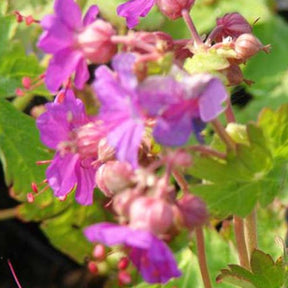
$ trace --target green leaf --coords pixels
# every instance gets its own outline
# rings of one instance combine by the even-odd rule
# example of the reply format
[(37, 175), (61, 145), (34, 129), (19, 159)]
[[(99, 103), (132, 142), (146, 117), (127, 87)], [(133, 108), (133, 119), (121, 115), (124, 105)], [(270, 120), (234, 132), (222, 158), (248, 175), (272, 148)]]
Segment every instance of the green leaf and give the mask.
[(65, 201), (61, 201), (53, 195), (53, 191), (49, 190), (42, 192), (38, 192), (38, 194), (34, 194), (34, 201), (31, 203), (25, 202), (19, 205), (17, 209), (18, 209), (17, 217), (24, 221), (41, 221), (49, 218), (54, 217), (62, 212), (70, 206), (75, 201), (73, 195), (69, 194)]
[(26, 199), (26, 195), (31, 189), (31, 182), (41, 183), (45, 178), (45, 167), (36, 165), (36, 161), (49, 159), (51, 156), (40, 142), (38, 130), (36, 128), (34, 119), (33, 119), (18, 111), (8, 102), (6, 100), (0, 99), (0, 157), (4, 170), (5, 179), (7, 186), (13, 185), (14, 197), (22, 201)]
[(270, 255), (263, 252), (259, 250), (255, 249), (252, 254), (251, 259), (251, 272), (237, 265), (228, 265), (229, 269), (223, 269), (217, 279), (220, 282), (225, 282), (244, 288), (281, 288), (284, 282), (285, 271), (284, 266), (280, 263), (275, 263)]
[[(91, 256), (93, 245), (85, 237), (83, 233), (83, 229), (88, 226), (97, 222), (105, 221), (106, 217), (99, 201), (90, 206), (83, 206), (76, 203), (75, 202), (60, 214), (52, 218), (43, 221), (40, 228), (49, 239), (52, 245), (53, 245), (61, 251), (69, 256), (76, 261), (83, 264), (85, 262), (85, 258)], [(74, 199), (74, 192), (70, 196)]]
[(275, 158), (280, 159), (287, 159), (288, 155), (288, 103), (280, 107), (277, 111), (273, 111), (268, 108), (263, 109), (263, 110), (259, 116), (258, 122), (260, 127), (262, 127), (264, 132), (269, 140), (269, 145), (271, 145), (272, 151)]
[[(279, 183), (275, 175), (278, 168), (273, 161), (272, 156), (266, 142), (262, 129), (251, 123), (247, 125), (246, 131), (248, 144), (244, 144), (242, 137), (240, 143), (237, 142), (236, 155), (228, 155), (226, 159), (218, 159), (197, 154), (194, 155), (194, 164), (190, 171), (193, 176), (204, 180), (204, 183), (193, 187), (193, 193), (201, 197), (206, 203), (211, 211), (220, 216), (224, 216), (230, 214), (235, 214), (242, 217), (248, 216), (258, 200), (262, 205), (266, 205), (272, 201), (278, 191)], [(243, 137), (243, 129), (241, 131)]]

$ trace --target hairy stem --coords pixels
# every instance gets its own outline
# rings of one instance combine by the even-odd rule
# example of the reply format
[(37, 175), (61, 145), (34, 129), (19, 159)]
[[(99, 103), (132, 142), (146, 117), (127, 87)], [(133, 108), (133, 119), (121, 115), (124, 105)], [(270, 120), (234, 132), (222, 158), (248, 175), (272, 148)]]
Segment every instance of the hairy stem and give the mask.
[(179, 186), (183, 192), (184, 193), (188, 193), (189, 191), (189, 186), (183, 175), (178, 171), (177, 170), (173, 170), (172, 174), (176, 181)]
[(200, 36), (198, 33), (196, 28), (193, 22), (188, 10), (184, 9), (182, 11), (182, 16), (188, 28), (189, 29), (195, 44), (198, 46), (202, 46), (204, 45)]
[(195, 145), (188, 148), (193, 151), (199, 152), (205, 155), (214, 156), (221, 159), (226, 159), (226, 154), (222, 152), (215, 150), (212, 148), (208, 146), (199, 145)]
[(234, 151), (235, 151), (236, 147), (235, 143), (233, 141), (229, 135), (226, 131), (221, 122), (217, 119), (216, 119), (212, 121), (211, 122), (212, 125), (214, 130), (219, 136), (226, 145), (227, 146), (227, 150)]
[(251, 269), (250, 268), (248, 253), (245, 238), (244, 227), (244, 223), (243, 219), (237, 216), (234, 216), (234, 227), (236, 242), (240, 264), (243, 267), (247, 269)]
[(228, 123), (232, 123), (236, 122), (236, 120), (232, 107), (231, 100), (229, 97), (226, 101), (226, 105), (227, 105), (225, 112), (226, 120)]
[(205, 288), (212, 288), (210, 277), (207, 264), (206, 257), (205, 246), (203, 229), (202, 227), (198, 227), (194, 230), (196, 230), (197, 252), (199, 264), (200, 269), (202, 278), (204, 285)]
[(257, 217), (256, 213), (256, 209), (252, 209), (254, 210), (245, 218), (245, 234), (248, 248), (250, 259), (253, 252), (257, 247), (257, 223), (256, 219)]
[(11, 208), (0, 210), (0, 221), (2, 220), (6, 220), (11, 219), (16, 217), (17, 213), (17, 207), (12, 207), (14, 208)]

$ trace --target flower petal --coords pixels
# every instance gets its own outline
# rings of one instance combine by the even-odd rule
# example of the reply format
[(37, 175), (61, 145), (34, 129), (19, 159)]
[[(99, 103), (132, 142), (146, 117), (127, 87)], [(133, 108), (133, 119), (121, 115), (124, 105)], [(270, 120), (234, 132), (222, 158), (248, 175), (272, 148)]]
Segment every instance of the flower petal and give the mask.
[(85, 15), (83, 21), (83, 25), (86, 26), (92, 23), (96, 20), (97, 16), (99, 13), (99, 9), (97, 5), (94, 5), (90, 6)]
[(127, 22), (127, 26), (131, 29), (136, 26), (139, 22), (139, 17), (145, 17), (151, 9), (154, 4), (155, 0), (131, 0), (127, 2), (118, 6), (117, 8), (117, 12), (119, 16), (125, 17)]
[(61, 157), (60, 153), (56, 153), (56, 154), (52, 162), (46, 171), (46, 175), (49, 185), (53, 190), (56, 197), (65, 196), (70, 193), (73, 188), (77, 182), (77, 178), (75, 172), (75, 167), (80, 157), (76, 154), (67, 154), (63, 157)]

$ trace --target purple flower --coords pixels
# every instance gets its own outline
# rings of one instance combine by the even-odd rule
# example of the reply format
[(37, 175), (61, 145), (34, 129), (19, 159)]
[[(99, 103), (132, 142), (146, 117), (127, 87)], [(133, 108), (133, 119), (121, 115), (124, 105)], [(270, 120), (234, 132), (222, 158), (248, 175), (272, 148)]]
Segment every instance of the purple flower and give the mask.
[[(219, 79), (208, 74), (199, 74), (192, 76), (184, 74), (181, 81), (177, 81), (170, 77), (151, 77), (146, 79), (137, 90), (140, 95), (139, 103), (146, 111), (147, 115), (155, 116), (156, 124), (153, 131), (153, 135), (156, 141), (163, 145), (172, 146), (179, 146), (184, 144), (188, 141), (189, 137), (193, 131), (199, 137), (199, 132), (203, 127), (203, 122), (208, 122), (216, 118), (223, 110), (222, 103), (228, 96), (224, 86)], [(163, 99), (163, 106), (156, 107), (155, 101), (161, 94)], [(163, 86), (167, 88), (163, 96), (159, 91)]]
[(89, 71), (82, 51), (77, 42), (77, 34), (81, 32), (85, 27), (94, 21), (99, 11), (96, 5), (90, 7), (83, 20), (81, 20), (81, 11), (78, 5), (72, 0), (56, 0), (54, 6), (55, 14), (46, 16), (41, 20), (41, 25), (45, 31), (42, 33), (37, 46), (46, 53), (54, 54), (50, 62), (47, 70), (45, 79), (47, 88), (53, 92), (57, 91), (60, 86), (65, 81), (75, 72), (75, 84), (77, 88), (81, 89), (89, 77)]
[(155, 2), (155, 0), (131, 0), (127, 2), (118, 6), (117, 11), (118, 15), (126, 18), (127, 24), (127, 26), (131, 29), (136, 26), (139, 22), (139, 17), (145, 17), (151, 9), (153, 6)]
[(126, 226), (120, 226), (116, 224), (108, 223), (100, 223), (87, 227), (84, 232), (85, 235), (90, 242), (99, 242), (109, 246), (121, 244), (125, 245), (128, 248), (130, 248), (129, 256), (133, 264), (135, 265), (142, 275), (145, 281), (149, 283), (165, 283), (172, 278), (181, 276), (181, 272), (178, 270), (176, 262), (172, 253), (166, 244), (148, 231), (140, 230), (134, 230)]
[(64, 93), (60, 92), (53, 103), (46, 104), (47, 111), (40, 116), (37, 120), (37, 126), (40, 131), (41, 141), (50, 148), (57, 150), (56, 154), (46, 172), (47, 179), (50, 186), (54, 191), (56, 197), (66, 196), (76, 186), (76, 199), (80, 204), (89, 205), (93, 203), (93, 192), (95, 185), (94, 177), (96, 171), (91, 164), (93, 158), (83, 159), (77, 151), (77, 146), (74, 139), (75, 131), (80, 127), (91, 121), (86, 115), (83, 103), (78, 99), (76, 99), (72, 90), (68, 90), (62, 99)]
[(115, 73), (105, 66), (100, 66), (96, 71), (96, 80), (94, 86), (98, 98), (101, 103), (99, 118), (103, 120), (109, 132), (107, 139), (109, 144), (116, 149), (116, 154), (119, 161), (125, 161), (130, 163), (134, 168), (137, 167), (138, 150), (144, 131), (144, 124), (145, 118), (141, 113), (140, 107), (138, 106), (136, 89), (138, 84), (136, 76), (132, 72), (132, 66), (135, 60), (134, 54), (122, 53), (124, 54), (119, 54), (112, 60), (112, 66), (116, 73)]

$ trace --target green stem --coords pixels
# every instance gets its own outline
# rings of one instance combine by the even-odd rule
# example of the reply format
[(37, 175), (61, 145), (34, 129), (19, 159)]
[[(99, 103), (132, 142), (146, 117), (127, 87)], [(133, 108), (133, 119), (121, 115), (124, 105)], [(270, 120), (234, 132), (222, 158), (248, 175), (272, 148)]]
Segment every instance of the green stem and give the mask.
[(236, 241), (237, 251), (238, 249), (238, 254), (241, 266), (247, 269), (250, 269), (249, 258), (246, 243), (245, 238), (244, 227), (244, 223), (243, 219), (237, 216), (234, 216), (234, 228)]
[(253, 252), (257, 247), (258, 246), (257, 242), (257, 223), (256, 219), (257, 217), (256, 213), (256, 209), (252, 209), (254, 210), (245, 218), (245, 234), (248, 248), (250, 259)]
[(11, 219), (16, 218), (17, 212), (17, 207), (12, 207), (14, 208), (11, 208), (0, 210), (0, 221), (3, 220), (7, 220)]
[(199, 264), (200, 269), (202, 278), (204, 285), (205, 288), (212, 288), (212, 286), (208, 269), (206, 258), (205, 246), (203, 229), (202, 227), (198, 227), (194, 230), (196, 230), (197, 252)]
[(227, 146), (227, 150), (234, 151), (235, 151), (236, 147), (235, 143), (233, 141), (229, 135), (226, 131), (221, 122), (217, 119), (216, 119), (212, 121), (211, 122), (212, 125), (214, 130), (219, 136), (226, 145)]

